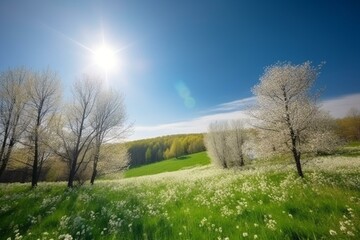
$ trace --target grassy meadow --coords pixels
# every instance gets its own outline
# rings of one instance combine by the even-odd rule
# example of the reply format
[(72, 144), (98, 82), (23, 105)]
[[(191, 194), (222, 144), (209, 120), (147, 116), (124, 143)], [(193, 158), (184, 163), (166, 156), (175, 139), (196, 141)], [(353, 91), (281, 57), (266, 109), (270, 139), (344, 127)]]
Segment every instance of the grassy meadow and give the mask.
[(168, 160), (164, 160), (159, 162), (146, 165), (140, 167), (132, 168), (125, 172), (124, 176), (125, 178), (141, 176), (157, 174), (159, 173), (176, 171), (194, 167), (198, 166), (202, 166), (210, 164), (210, 160), (206, 152), (197, 153), (177, 158), (173, 158)]
[[(305, 179), (299, 179), (295, 173), (294, 165), (271, 161), (252, 163), (242, 170), (221, 170), (206, 166), (142, 177), (97, 181), (94, 186), (86, 185), (67, 190), (65, 183), (42, 183), (35, 189), (31, 189), (28, 184), (0, 184), (0, 239), (360, 239), (360, 160), (359, 156), (334, 156), (318, 157), (304, 163)], [(190, 158), (205, 158), (205, 153), (200, 153)], [(190, 160), (188, 159), (176, 160), (171, 162)]]

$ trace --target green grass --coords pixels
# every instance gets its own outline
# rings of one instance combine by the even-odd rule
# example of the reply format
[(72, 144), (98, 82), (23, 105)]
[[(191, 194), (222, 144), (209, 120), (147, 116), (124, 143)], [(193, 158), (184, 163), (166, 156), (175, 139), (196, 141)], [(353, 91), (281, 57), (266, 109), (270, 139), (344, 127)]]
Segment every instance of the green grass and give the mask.
[(194, 167), (198, 166), (202, 166), (210, 164), (210, 160), (206, 152), (197, 153), (181, 157), (182, 158), (175, 158), (167, 160), (138, 167), (127, 170), (124, 174), (125, 178), (156, 174), (166, 172), (171, 172)]
[(95, 186), (86, 185), (68, 191), (65, 183), (54, 183), (42, 184), (32, 191), (28, 185), (18, 184), (1, 185), (0, 200), (0, 239), (15, 238), (17, 234), (25, 239), (65, 239), (65, 234), (71, 235), (75, 239), (231, 239), (254, 239), (255, 234), (259, 239), (357, 239), (360, 235), (360, 184), (359, 171), (348, 171), (339, 173), (305, 171), (306, 179), (300, 179), (292, 172), (265, 172), (261, 174), (249, 171), (228, 171), (198, 168), (165, 175), (109, 181), (98, 181)]
[(347, 147), (360, 147), (360, 141), (353, 141), (348, 143), (344, 146)]
[(341, 147), (337, 150), (336, 150), (335, 154), (348, 157), (359, 157), (360, 155), (360, 141), (354, 141), (347, 143), (345, 146)]
[[(262, 166), (260, 161), (242, 170), (221, 170), (210, 167), (194, 168), (163, 174), (126, 179), (97, 181), (94, 186), (86, 185), (68, 190), (65, 183), (42, 183), (35, 189), (31, 189), (28, 184), (0, 184), (0, 239), (160, 239), (329, 239), (360, 239), (360, 157), (326, 156), (310, 162), (304, 166), (305, 179), (298, 178), (295, 172), (295, 166), (290, 165), (285, 169), (282, 157), (274, 161), (272, 165), (267, 161)], [(193, 154), (185, 159), (174, 159), (149, 165), (129, 170), (137, 170), (140, 175), (157, 172), (155, 170), (167, 171), (186, 168), (202, 163), (206, 165), (209, 161), (205, 153)], [(141, 173), (140, 169), (147, 169), (146, 171)]]

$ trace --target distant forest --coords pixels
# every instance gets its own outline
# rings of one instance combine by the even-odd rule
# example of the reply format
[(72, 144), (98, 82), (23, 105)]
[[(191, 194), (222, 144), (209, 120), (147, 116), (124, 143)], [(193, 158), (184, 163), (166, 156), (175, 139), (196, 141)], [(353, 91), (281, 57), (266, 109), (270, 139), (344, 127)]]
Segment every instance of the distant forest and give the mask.
[(205, 151), (205, 148), (203, 140), (203, 134), (189, 134), (185, 135), (176, 135), (166, 136), (149, 139), (140, 140), (127, 143), (127, 146), (130, 157), (130, 167), (133, 167), (155, 162), (175, 157), (180, 157), (184, 155)]

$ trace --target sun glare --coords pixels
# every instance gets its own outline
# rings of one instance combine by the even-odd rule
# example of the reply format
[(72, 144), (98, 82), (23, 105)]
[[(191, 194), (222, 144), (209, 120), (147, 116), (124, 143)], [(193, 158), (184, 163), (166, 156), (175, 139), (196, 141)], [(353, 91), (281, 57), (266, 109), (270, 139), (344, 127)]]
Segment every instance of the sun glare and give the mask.
[(116, 65), (117, 64), (116, 51), (112, 49), (112, 48), (106, 45), (102, 45), (94, 51), (93, 59), (96, 65), (98, 66), (105, 71), (108, 71), (114, 68)]

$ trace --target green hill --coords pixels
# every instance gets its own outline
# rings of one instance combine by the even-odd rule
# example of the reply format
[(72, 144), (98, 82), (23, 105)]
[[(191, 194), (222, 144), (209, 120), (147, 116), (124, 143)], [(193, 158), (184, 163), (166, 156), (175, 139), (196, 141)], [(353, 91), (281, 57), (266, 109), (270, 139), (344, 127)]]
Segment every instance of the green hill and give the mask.
[(159, 137), (155, 138), (145, 139), (128, 142), (127, 141), (126, 146), (131, 157), (131, 161), (130, 162), (131, 166), (139, 166), (164, 160), (169, 159), (176, 156), (175, 152), (172, 151), (173, 145), (177, 142), (177, 146), (180, 151), (180, 155), (186, 155), (201, 152), (205, 150), (203, 139), (203, 134), (182, 134), (178, 135), (172, 135)]
[(178, 158), (173, 158), (168, 160), (164, 160), (160, 162), (150, 164), (134, 168), (132, 168), (125, 172), (124, 176), (127, 178), (147, 175), (151, 175), (165, 172), (169, 172), (176, 171), (181, 169), (192, 168), (197, 166), (201, 166), (209, 164), (210, 160), (206, 152), (197, 153)]

